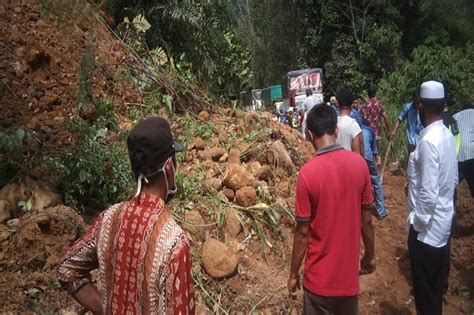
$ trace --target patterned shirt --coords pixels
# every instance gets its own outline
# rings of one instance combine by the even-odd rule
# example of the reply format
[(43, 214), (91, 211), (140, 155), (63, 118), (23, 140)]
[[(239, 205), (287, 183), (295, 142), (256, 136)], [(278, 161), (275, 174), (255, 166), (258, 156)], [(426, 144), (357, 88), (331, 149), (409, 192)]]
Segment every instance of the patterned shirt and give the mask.
[(367, 101), (362, 109), (362, 117), (368, 121), (370, 127), (374, 129), (376, 136), (379, 137), (381, 133), (380, 122), (382, 115), (385, 115), (385, 111), (384, 107), (383, 102), (379, 100), (374, 96)]
[(188, 241), (180, 227), (176, 224), (169, 209), (159, 197), (144, 192), (130, 201), (117, 204), (102, 212), (85, 234), (67, 252), (58, 268), (60, 283), (72, 294), (90, 281), (90, 271), (99, 267), (99, 291), (101, 295), (102, 306), (106, 314), (193, 314), (195, 310), (193, 287), (193, 280), (191, 274), (192, 263)]
[(474, 109), (465, 109), (454, 115), (454, 117), (458, 123), (460, 133), (461, 137), (461, 146), (460, 151), (458, 155), (458, 161), (462, 162), (463, 161), (474, 159)]

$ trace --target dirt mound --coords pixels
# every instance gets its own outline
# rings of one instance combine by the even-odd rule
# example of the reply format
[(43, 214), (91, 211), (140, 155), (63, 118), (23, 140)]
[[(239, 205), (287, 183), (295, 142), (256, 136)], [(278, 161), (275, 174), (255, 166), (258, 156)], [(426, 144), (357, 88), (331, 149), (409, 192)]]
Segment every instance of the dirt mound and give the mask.
[[(81, 216), (75, 211), (65, 206), (61, 205), (39, 211), (33, 211), (19, 218), (9, 222), (9, 225), (0, 225), (0, 230), (7, 234), (2, 237), (2, 252), (0, 256), (0, 268), (2, 275), (0, 282), (0, 290), (3, 298), (0, 302), (0, 310), (5, 311), (17, 311), (34, 310), (42, 313), (56, 306), (67, 306), (67, 300), (61, 300), (60, 297), (65, 295), (59, 288), (56, 276), (55, 268), (64, 253), (85, 230), (86, 226)], [(51, 299), (52, 303), (37, 303), (43, 299), (47, 301)]]
[(18, 127), (37, 132), (43, 142), (48, 142), (53, 149), (70, 144), (73, 140), (68, 128), (69, 121), (77, 114), (76, 103), (78, 92), (80, 62), (88, 45), (93, 46), (95, 67), (90, 77), (94, 99), (107, 98), (117, 104), (119, 110), (123, 115), (127, 103), (139, 101), (139, 97), (124, 80), (114, 80), (120, 73), (124, 60), (124, 53), (121, 44), (112, 37), (107, 28), (92, 11), (91, 7), (80, 1), (10, 1), (1, 1), (0, 20), (0, 34), (3, 39), (0, 43), (0, 101), (2, 108), (0, 115), (0, 131), (13, 127)]

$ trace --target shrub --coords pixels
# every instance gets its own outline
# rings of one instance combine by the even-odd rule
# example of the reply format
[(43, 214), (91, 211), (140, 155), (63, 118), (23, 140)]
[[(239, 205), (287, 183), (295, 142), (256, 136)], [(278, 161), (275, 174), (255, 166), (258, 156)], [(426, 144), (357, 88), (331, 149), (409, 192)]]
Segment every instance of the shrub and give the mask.
[(100, 126), (90, 126), (82, 120), (74, 123), (72, 129), (78, 137), (72, 151), (63, 154), (58, 158), (49, 158), (50, 166), (58, 172), (59, 177), (58, 190), (67, 204), (81, 211), (93, 213), (130, 196), (132, 186), (133, 187), (128, 156), (123, 140), (108, 144), (107, 137), (108, 129)]

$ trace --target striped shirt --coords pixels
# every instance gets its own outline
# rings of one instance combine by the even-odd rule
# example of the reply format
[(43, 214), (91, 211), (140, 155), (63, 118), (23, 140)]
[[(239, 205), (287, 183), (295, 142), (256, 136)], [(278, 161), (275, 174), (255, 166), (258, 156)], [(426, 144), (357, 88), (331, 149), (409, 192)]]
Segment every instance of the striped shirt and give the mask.
[(467, 160), (474, 159), (474, 109), (465, 109), (455, 114), (454, 117), (457, 121), (461, 137), (461, 147), (458, 156), (458, 161), (462, 162)]

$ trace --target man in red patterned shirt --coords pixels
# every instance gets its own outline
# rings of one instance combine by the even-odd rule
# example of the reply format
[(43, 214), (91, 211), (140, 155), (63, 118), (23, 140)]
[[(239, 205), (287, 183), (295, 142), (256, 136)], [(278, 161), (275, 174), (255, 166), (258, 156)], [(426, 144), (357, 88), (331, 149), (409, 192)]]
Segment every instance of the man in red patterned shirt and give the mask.
[[(390, 129), (383, 102), (376, 97), (376, 89), (375, 85), (371, 84), (368, 89), (368, 94), (369, 98), (362, 109), (361, 113), (363, 118), (369, 122), (369, 126), (375, 131), (378, 150), (379, 154), (380, 152), (381, 130), (381, 119), (383, 116), (385, 129), (387, 137), (390, 135)], [(380, 154), (377, 157), (377, 164), (380, 164)]]
[[(191, 270), (192, 264), (189, 243), (184, 233), (174, 220), (170, 210), (165, 203), (176, 193), (175, 178), (175, 169), (176, 165), (175, 152), (182, 151), (183, 147), (173, 139), (169, 124), (165, 119), (154, 117), (143, 121), (130, 132), (127, 142), (132, 168), (138, 183), (137, 193), (131, 200), (113, 205), (101, 213), (85, 234), (67, 252), (58, 267), (60, 284), (82, 305), (96, 314), (194, 314), (195, 308)], [(100, 286), (98, 290), (91, 282), (90, 270), (99, 269), (98, 278)]]

